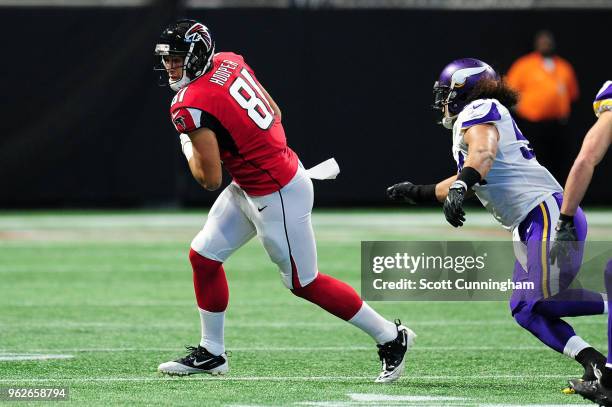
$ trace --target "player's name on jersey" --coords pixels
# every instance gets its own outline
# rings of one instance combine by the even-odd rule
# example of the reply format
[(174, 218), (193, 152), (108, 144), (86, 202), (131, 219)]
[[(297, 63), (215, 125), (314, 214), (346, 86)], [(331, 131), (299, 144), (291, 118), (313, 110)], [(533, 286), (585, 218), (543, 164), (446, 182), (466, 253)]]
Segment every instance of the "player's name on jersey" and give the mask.
[(223, 60), (222, 62), (213, 73), (210, 78), (209, 81), (216, 84), (223, 86), (227, 82), (234, 72), (238, 65), (236, 62), (228, 60)]

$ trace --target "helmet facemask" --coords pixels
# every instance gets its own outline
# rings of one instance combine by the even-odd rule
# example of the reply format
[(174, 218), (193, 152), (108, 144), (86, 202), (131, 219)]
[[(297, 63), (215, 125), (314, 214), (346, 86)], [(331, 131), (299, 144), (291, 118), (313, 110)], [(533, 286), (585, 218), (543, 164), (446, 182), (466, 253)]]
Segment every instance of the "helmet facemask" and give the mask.
[[(187, 54), (178, 52), (169, 52), (170, 45), (166, 44), (157, 44), (155, 51), (157, 62), (155, 65), (154, 70), (159, 72), (159, 79), (158, 84), (161, 86), (169, 86), (173, 91), (177, 91), (187, 85), (191, 80), (187, 72), (186, 58)], [(179, 79), (173, 80), (170, 74), (170, 71), (176, 69), (181, 69), (181, 75)], [(172, 65), (172, 61), (169, 60), (174, 57), (180, 57), (182, 60), (182, 65), (178, 66), (176, 65)]]
[(432, 108), (441, 112), (441, 119), (436, 123), (442, 125), (448, 129), (452, 129), (457, 115), (451, 115), (448, 106), (452, 101), (456, 94), (449, 86), (443, 85), (436, 81), (433, 88), (434, 101)]

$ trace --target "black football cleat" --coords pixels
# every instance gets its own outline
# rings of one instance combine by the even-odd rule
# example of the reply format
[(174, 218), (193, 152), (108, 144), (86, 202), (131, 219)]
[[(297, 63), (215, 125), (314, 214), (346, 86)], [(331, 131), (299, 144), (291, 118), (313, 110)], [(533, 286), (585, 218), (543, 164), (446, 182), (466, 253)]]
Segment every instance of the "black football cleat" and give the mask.
[(596, 372), (601, 372), (604, 368), (606, 363), (606, 359), (602, 354), (602, 356), (591, 362), (586, 365), (583, 376), (579, 379), (574, 379), (570, 380), (569, 385), (561, 391), (565, 394), (574, 394), (576, 393), (573, 387), (572, 388), (572, 383), (577, 383), (581, 381), (593, 381), (597, 380)]
[(187, 346), (186, 348), (191, 352), (188, 355), (180, 359), (159, 364), (158, 371), (162, 373), (173, 376), (183, 376), (202, 373), (206, 373), (214, 375), (221, 375), (227, 373), (229, 369), (227, 357), (225, 353), (217, 356), (213, 355), (204, 348), (200, 346), (196, 347)]
[(581, 379), (574, 379), (569, 381), (569, 386), (575, 393), (580, 395), (584, 398), (593, 402), (600, 406), (608, 407), (612, 407), (612, 389), (608, 389), (602, 386), (598, 380), (585, 381)]
[(401, 376), (405, 369), (405, 355), (408, 349), (413, 345), (416, 335), (413, 331), (406, 327), (401, 325), (401, 321), (397, 320), (395, 322), (398, 332), (397, 337), (393, 340), (378, 346), (378, 353), (382, 366), (382, 371), (375, 381), (377, 383), (390, 383), (396, 381)]
[(595, 360), (591, 360), (585, 368), (584, 375), (583, 373), (582, 380), (585, 381), (592, 381), (597, 379), (596, 372), (603, 372), (605, 367), (606, 361), (607, 361), (605, 356), (601, 355), (601, 357), (599, 357)]

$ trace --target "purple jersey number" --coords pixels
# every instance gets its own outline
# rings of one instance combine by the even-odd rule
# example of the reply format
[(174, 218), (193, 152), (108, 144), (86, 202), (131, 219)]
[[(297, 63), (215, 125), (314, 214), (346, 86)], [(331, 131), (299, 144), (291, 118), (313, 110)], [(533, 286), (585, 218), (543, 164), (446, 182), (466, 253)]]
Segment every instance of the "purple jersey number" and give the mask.
[(528, 160), (535, 158), (535, 153), (533, 149), (528, 141), (524, 136), (516, 124), (516, 122), (512, 119), (513, 126), (515, 133), (517, 141), (522, 141), (526, 142), (526, 146), (524, 146), (520, 147), (520, 150), (524, 158)]
[[(524, 136), (516, 124), (516, 123), (512, 118), (513, 127), (515, 132), (516, 140), (519, 141), (524, 141), (527, 145), (519, 147), (524, 158), (528, 160), (535, 158), (535, 153), (528, 140)], [(463, 154), (460, 150), (458, 153), (458, 162), (457, 164), (458, 172), (461, 172), (464, 166), (465, 159)]]
[(462, 152), (460, 151), (458, 151), (458, 161), (457, 166), (458, 172), (459, 174), (462, 170), (464, 166), (464, 157)]

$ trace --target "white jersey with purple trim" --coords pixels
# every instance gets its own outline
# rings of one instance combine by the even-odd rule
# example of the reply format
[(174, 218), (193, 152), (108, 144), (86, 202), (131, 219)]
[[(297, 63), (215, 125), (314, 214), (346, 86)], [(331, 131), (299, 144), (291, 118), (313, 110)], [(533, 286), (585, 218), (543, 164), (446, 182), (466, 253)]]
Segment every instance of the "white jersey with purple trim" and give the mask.
[(598, 92), (593, 103), (593, 108), (596, 116), (598, 117), (602, 112), (612, 110), (612, 81), (608, 80), (604, 84)]
[(468, 147), (464, 141), (464, 134), (471, 127), (478, 124), (491, 124), (496, 126), (499, 136), (496, 156), (491, 169), (483, 181), (472, 188), (485, 208), (507, 229), (514, 229), (527, 215), (529, 211), (556, 192), (562, 192), (562, 187), (547, 169), (538, 163), (530, 144), (518, 128), (507, 108), (495, 99), (479, 99), (468, 104), (457, 117), (453, 130), (453, 143), (452, 152), (460, 172), (468, 156)]

